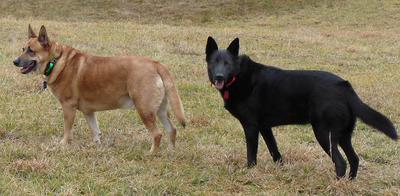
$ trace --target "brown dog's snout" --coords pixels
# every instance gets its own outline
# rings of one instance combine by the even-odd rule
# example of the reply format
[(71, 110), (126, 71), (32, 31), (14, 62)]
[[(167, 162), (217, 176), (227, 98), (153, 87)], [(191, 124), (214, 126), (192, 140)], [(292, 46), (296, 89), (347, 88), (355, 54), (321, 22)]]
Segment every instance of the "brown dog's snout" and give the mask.
[(16, 58), (13, 62), (13, 63), (15, 66), (19, 66), (20, 64), (20, 58)]

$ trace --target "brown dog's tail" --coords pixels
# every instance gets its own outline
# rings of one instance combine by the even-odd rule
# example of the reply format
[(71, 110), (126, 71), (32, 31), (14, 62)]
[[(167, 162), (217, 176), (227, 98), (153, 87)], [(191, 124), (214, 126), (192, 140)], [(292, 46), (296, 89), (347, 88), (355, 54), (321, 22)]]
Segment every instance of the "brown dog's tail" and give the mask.
[(164, 86), (166, 90), (167, 99), (170, 101), (170, 105), (172, 109), (180, 124), (184, 127), (186, 126), (186, 122), (182, 102), (179, 96), (177, 89), (169, 72), (167, 68), (163, 65), (159, 63), (157, 63), (157, 70), (164, 84)]

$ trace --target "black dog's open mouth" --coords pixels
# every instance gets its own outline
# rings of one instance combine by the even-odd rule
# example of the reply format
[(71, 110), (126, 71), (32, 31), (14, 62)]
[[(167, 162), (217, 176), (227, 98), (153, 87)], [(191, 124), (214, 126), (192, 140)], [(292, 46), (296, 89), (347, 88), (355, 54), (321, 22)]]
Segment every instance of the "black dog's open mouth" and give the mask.
[(36, 61), (32, 61), (30, 64), (21, 68), (20, 71), (22, 74), (26, 74), (32, 71), (36, 66)]
[(224, 85), (224, 81), (222, 80), (223, 81), (215, 80), (214, 86), (218, 89), (220, 90), (223, 89)]

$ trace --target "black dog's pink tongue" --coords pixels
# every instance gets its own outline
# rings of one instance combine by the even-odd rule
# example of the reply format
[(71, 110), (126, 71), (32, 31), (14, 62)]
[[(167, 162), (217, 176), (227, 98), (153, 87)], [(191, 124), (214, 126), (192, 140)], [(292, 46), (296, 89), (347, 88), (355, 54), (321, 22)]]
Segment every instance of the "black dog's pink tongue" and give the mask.
[(215, 81), (215, 84), (214, 84), (216, 88), (220, 90), (223, 89), (224, 85), (224, 81)]

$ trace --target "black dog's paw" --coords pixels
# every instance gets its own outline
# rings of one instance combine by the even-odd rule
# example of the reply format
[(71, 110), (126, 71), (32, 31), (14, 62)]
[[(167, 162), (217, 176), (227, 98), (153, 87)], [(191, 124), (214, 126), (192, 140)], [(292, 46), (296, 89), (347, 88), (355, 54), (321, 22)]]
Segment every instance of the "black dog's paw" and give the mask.
[(356, 179), (354, 178), (353, 178), (349, 176), (350, 177), (344, 176), (336, 176), (336, 180), (339, 181), (352, 181)]
[(248, 169), (252, 168), (257, 165), (256, 161), (251, 161), (253, 162), (249, 162), (247, 163), (247, 167)]
[(347, 178), (351, 181), (355, 181), (356, 179), (356, 177), (350, 176)]
[(283, 166), (284, 162), (282, 158), (283, 157), (276, 157), (278, 158), (273, 158), (273, 161), (280, 166)]

